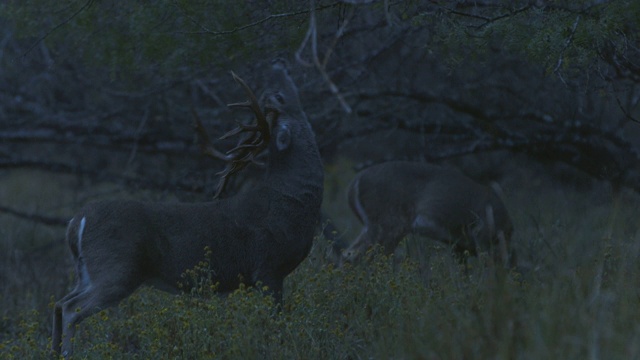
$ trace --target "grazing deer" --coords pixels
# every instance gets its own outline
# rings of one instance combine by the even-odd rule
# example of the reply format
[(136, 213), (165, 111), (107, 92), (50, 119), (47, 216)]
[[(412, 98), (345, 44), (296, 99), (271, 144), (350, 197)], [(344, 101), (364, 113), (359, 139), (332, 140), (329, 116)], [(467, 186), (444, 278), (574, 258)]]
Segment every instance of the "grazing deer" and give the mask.
[(344, 261), (352, 262), (358, 259), (374, 244), (380, 244), (387, 254), (391, 254), (402, 239), (411, 233), (421, 235), (453, 245), (454, 252), (461, 256), (465, 251), (475, 255), (480, 250), (488, 250), (506, 266), (515, 265), (515, 255), (508, 249), (513, 228), (506, 208), (494, 191), (475, 182), (456, 170), (422, 163), (397, 161), (379, 164), (359, 172), (349, 186), (348, 201), (351, 208), (363, 225), (361, 232), (350, 245), (335, 244), (333, 249), (337, 265), (341, 265)]
[(209, 252), (206, 257), (211, 275), (220, 292), (227, 292), (237, 288), (241, 282), (251, 285), (259, 283), (265, 286), (280, 305), (284, 278), (296, 268), (309, 253), (320, 212), (323, 190), (323, 169), (313, 132), (300, 103), (297, 89), (290, 77), (285, 62), (279, 59), (273, 62), (272, 74), (263, 97), (263, 108), (246, 84), (232, 73), (249, 97), (249, 102), (228, 106), (250, 108), (256, 116), (256, 124), (240, 126), (226, 135), (247, 133), (239, 145), (225, 154), (208, 147), (209, 153), (230, 160), (219, 185), (218, 193), (223, 189), (227, 179), (252, 161), (254, 157), (268, 148), (266, 171), (263, 181), (251, 190), (230, 198), (201, 203), (149, 203), (133, 201), (107, 201), (87, 205), (69, 222), (66, 239), (75, 260), (77, 280), (76, 288), (55, 304), (53, 320), (52, 351), (67, 357), (72, 353), (72, 339), (78, 324), (93, 313), (118, 303), (144, 283), (152, 282), (177, 291), (183, 273), (205, 259), (205, 247)]

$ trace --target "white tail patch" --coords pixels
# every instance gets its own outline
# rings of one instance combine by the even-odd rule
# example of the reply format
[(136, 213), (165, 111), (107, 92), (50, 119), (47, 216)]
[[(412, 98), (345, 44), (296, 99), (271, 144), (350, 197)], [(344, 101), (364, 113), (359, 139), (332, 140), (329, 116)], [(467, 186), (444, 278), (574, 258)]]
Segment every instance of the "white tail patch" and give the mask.
[(358, 213), (365, 227), (369, 226), (369, 219), (368, 219), (366, 211), (363, 206), (361, 202), (359, 186), (360, 179), (358, 179), (354, 184), (353, 188), (354, 194), (356, 212)]
[(360, 253), (362, 250), (371, 245), (364, 235), (368, 232), (370, 222), (364, 207), (361, 202), (360, 194), (359, 185), (360, 180), (356, 180), (353, 187), (355, 201), (354, 202), (355, 212), (357, 213), (363, 224), (363, 227), (359, 235), (354, 243), (346, 249), (344, 255), (349, 258), (351, 258)]
[(79, 254), (82, 254), (82, 237), (86, 223), (86, 217), (83, 217), (80, 222), (80, 223), (77, 234), (78, 238), (78, 246), (77, 244)]
[(78, 283), (82, 285), (85, 289), (91, 288), (91, 283), (88, 271), (85, 264), (82, 249), (83, 234), (85, 229), (86, 223), (86, 217), (83, 217), (80, 221), (77, 232), (78, 241), (77, 244), (78, 253), (77, 266)]

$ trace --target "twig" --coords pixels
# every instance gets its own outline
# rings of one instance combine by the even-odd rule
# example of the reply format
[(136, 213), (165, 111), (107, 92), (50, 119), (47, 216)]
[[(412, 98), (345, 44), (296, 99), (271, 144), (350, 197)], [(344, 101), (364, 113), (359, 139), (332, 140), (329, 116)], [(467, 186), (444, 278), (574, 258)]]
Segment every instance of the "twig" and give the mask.
[(480, 25), (472, 26), (478, 29), (482, 28), (488, 25), (503, 19), (513, 16), (517, 15), (522, 12), (529, 10), (533, 6), (529, 4), (522, 6), (522, 7), (494, 17), (490, 17), (486, 16), (468, 13), (461, 11), (456, 10), (439, 4), (437, 1), (431, 0), (433, 4), (450, 13), (451, 14), (459, 16), (484, 21)]
[[(199, 27), (203, 31), (185, 32), (179, 32), (177, 33), (192, 34), (205, 34), (217, 36), (228, 35), (251, 28), (274, 19), (297, 16), (308, 13), (311, 10), (303, 10), (286, 13), (274, 14), (269, 15), (261, 19), (251, 23), (236, 27), (232, 29), (228, 30), (215, 31), (206, 27), (196, 19), (186, 13), (176, 2), (176, 7), (182, 10), (182, 13), (195, 25)], [(339, 2), (319, 7), (318, 10), (322, 10), (328, 8), (336, 6)]]
[[(345, 112), (349, 114), (353, 111), (341, 93), (326, 71), (326, 66), (328, 59), (332, 52), (333, 47), (342, 35), (349, 21), (347, 17), (336, 33), (332, 45), (328, 50), (324, 60), (322, 62), (318, 56), (317, 43), (317, 29), (315, 13), (315, 0), (310, 0), (310, 13), (309, 28), (304, 39), (295, 54), (296, 59), (301, 65), (311, 67), (313, 65), (322, 76), (324, 80), (328, 85), (330, 90), (338, 100)], [(310, 39), (311, 43), (311, 49), (312, 57), (311, 61), (307, 61), (302, 58), (301, 53), (307, 46)], [(353, 15), (353, 9), (351, 13)]]
[(615, 96), (616, 101), (620, 109), (623, 113), (628, 120), (629, 118), (629, 120), (640, 124), (640, 119), (636, 119), (627, 109), (625, 109), (618, 96)]
[(563, 47), (560, 51), (558, 60), (554, 69), (554, 72), (566, 86), (567, 84), (560, 72), (560, 69), (563, 63), (563, 55), (570, 45), (573, 40), (576, 30), (580, 20), (580, 15), (578, 15), (575, 20), (568, 38), (566, 39)]
[(63, 26), (67, 24), (83, 11), (88, 8), (93, 4), (94, 0), (87, 0), (87, 2), (82, 6), (68, 18), (63, 21), (55, 26), (38, 39), (24, 52), (22, 56), (23, 58), (35, 48), (39, 44), (43, 41), (53, 33)]
[(32, 213), (25, 212), (8, 207), (4, 206), (0, 206), (0, 212), (4, 213), (20, 218), (40, 223), (47, 225), (56, 226), (66, 226), (68, 222), (68, 219), (53, 217)]
[(149, 117), (150, 109), (149, 103), (147, 104), (140, 122), (139, 125), (134, 134), (133, 144), (128, 161), (127, 160), (127, 165), (131, 165), (133, 162), (137, 153), (138, 147), (139, 142), (141, 133), (147, 122)]

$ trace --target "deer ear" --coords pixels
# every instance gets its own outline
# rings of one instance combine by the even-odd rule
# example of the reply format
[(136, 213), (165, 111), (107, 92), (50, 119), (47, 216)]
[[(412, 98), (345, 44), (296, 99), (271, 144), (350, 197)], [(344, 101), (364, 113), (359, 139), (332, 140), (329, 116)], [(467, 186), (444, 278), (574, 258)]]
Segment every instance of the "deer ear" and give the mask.
[(278, 128), (276, 136), (276, 144), (278, 151), (282, 151), (288, 148), (290, 144), (291, 140), (291, 135), (290, 130), (288, 124), (284, 123), (279, 125)]

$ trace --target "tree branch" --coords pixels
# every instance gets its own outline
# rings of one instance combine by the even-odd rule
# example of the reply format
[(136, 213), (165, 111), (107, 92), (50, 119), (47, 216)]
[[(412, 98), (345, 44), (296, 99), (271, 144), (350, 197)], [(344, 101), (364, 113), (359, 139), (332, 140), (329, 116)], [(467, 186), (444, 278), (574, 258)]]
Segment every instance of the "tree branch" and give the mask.
[[(271, 14), (254, 22), (233, 28), (234, 29), (216, 31), (208, 28), (201, 23), (196, 19), (189, 15), (176, 2), (176, 7), (183, 10), (182, 12), (191, 22), (202, 30), (197, 32), (177, 32), (177, 33), (198, 35), (205, 34), (216, 36), (221, 36), (233, 34), (259, 25), (274, 19), (298, 16), (299, 15), (310, 13), (310, 10), (301, 10), (287, 13)], [(327, 5), (321, 6), (317, 8), (313, 10), (322, 10), (333, 7), (340, 4), (340, 1)]]
[(0, 205), (0, 212), (11, 215), (15, 217), (32, 221), (46, 225), (53, 226), (66, 226), (68, 223), (68, 219), (63, 218), (46, 216), (35, 213), (31, 213), (18, 210), (5, 206)]
[(62, 22), (58, 24), (48, 31), (42, 36), (35, 41), (22, 55), (23, 58), (33, 50), (37, 46), (48, 37), (56, 31), (62, 27), (67, 24), (77, 16), (83, 11), (87, 9), (93, 4), (94, 0), (86, 0), (88, 1), (84, 4), (75, 12), (68, 18)]

